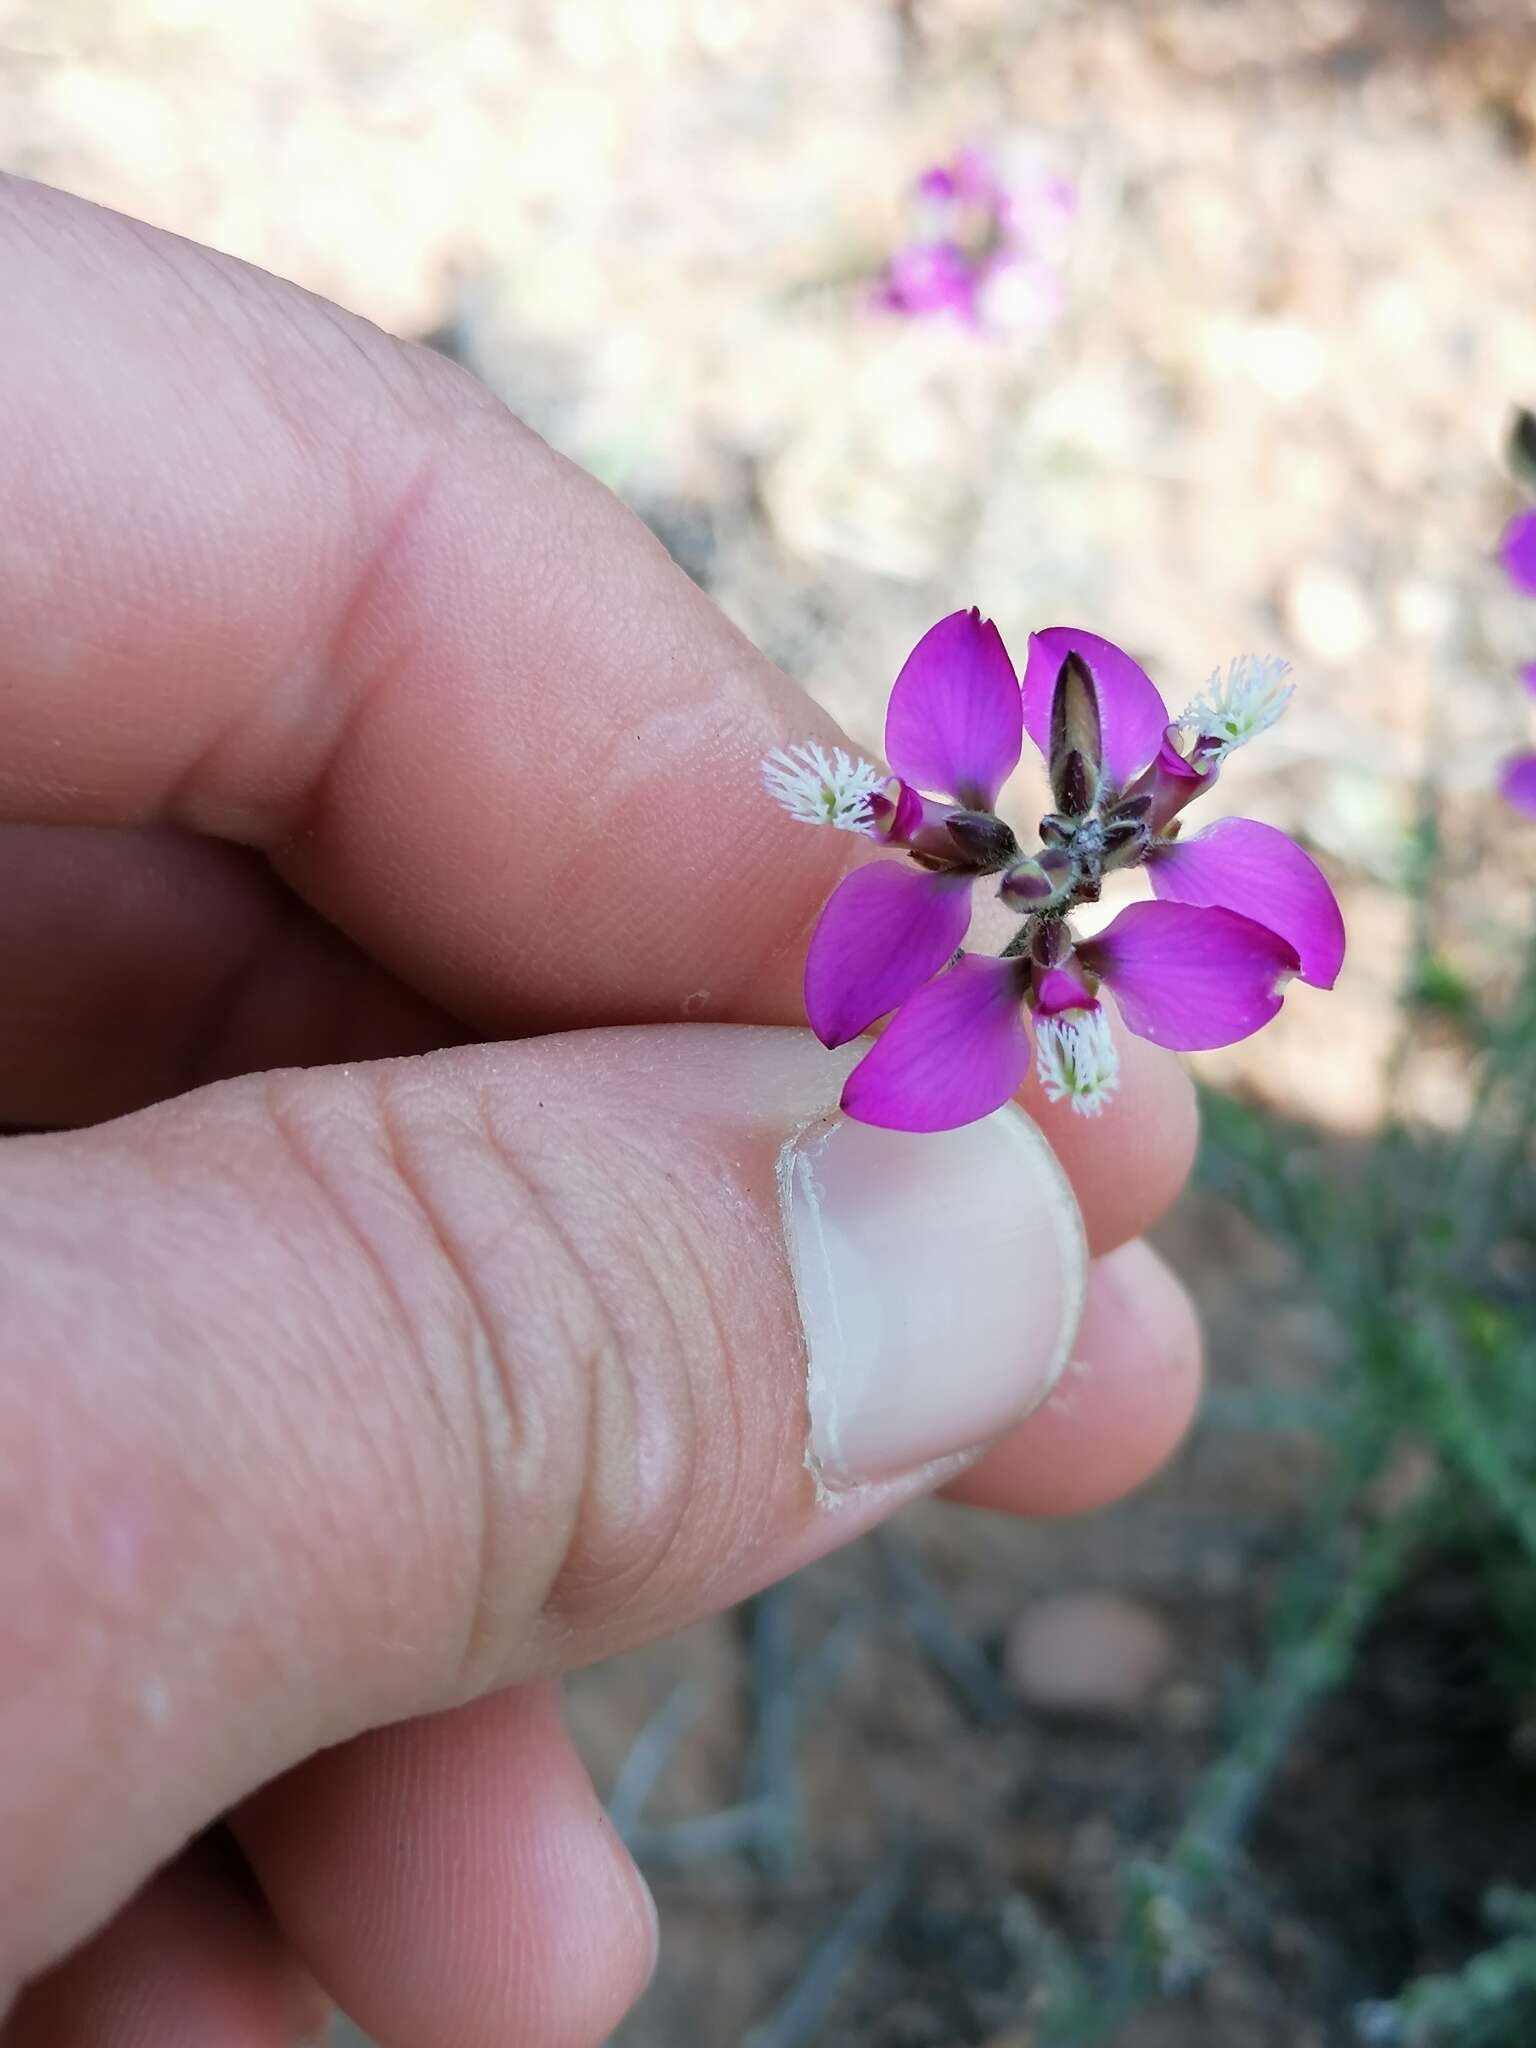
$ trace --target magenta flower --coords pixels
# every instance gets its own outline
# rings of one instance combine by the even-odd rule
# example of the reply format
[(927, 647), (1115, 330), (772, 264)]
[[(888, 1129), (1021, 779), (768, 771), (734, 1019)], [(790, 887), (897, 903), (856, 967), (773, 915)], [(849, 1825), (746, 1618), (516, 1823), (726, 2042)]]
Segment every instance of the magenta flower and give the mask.
[(1536, 817), (1536, 753), (1527, 752), (1510, 758), (1503, 766), (1500, 779), (1500, 790), (1506, 800), (1529, 816)]
[[(1314, 861), (1280, 831), (1253, 821), (1226, 818), (1185, 839), (1181, 812), (1214, 783), (1226, 756), (1279, 718), (1290, 695), (1283, 662), (1235, 660), (1175, 722), (1140, 665), (1099, 635), (1060, 627), (1033, 634), (1021, 685), (997, 629), (972, 609), (944, 618), (920, 640), (898, 676), (887, 713), (886, 752), (893, 774), (810, 745), (773, 755), (763, 768), (770, 792), (799, 818), (865, 833), (907, 856), (858, 867), (831, 896), (809, 946), (805, 984), (808, 1019), (826, 1045), (842, 1045), (893, 1011), (886, 1029), (849, 1077), (842, 1099), (846, 1113), (866, 1122), (916, 1131), (948, 1129), (991, 1113), (1016, 1091), (1034, 1060), (1048, 1096), (1096, 1115), (1113, 1093), (1118, 1063), (1100, 991), (1109, 990), (1130, 1030), (1174, 1050), (1210, 1049), (1249, 1036), (1276, 1014), (1291, 976), (1331, 987), (1343, 962), (1344, 927), (1332, 890)], [(1055, 808), (1040, 821), (1039, 846), (1027, 854), (994, 807), (1026, 732), (1046, 759)], [(1077, 938), (1069, 921), (1074, 909), (1098, 900), (1107, 873), (1145, 865), (1156, 899), (1130, 904), (1095, 938)], [(973, 887), (987, 878), (1021, 922), (999, 958), (964, 953)]]
[(929, 166), (916, 181), (911, 235), (893, 254), (876, 287), (876, 304), (911, 317), (947, 315), (969, 325), (1000, 332), (1035, 331), (1052, 323), (1062, 310), (1063, 294), (1056, 259), (1077, 203), (1072, 184), (1035, 166), (1010, 178), (991, 154), (973, 147), (961, 151), (950, 163)]
[(1523, 595), (1536, 595), (1536, 507), (1517, 513), (1506, 526), (1500, 545), (1500, 558), (1507, 576), (1514, 588)]
[[(1506, 529), (1500, 554), (1512, 583), (1523, 593), (1536, 595), (1536, 508), (1517, 515)], [(1536, 754), (1523, 753), (1510, 758), (1501, 769), (1499, 785), (1503, 798), (1527, 815), (1536, 817)], [(1526, 692), (1536, 697), (1536, 661), (1523, 664), (1519, 673)]]

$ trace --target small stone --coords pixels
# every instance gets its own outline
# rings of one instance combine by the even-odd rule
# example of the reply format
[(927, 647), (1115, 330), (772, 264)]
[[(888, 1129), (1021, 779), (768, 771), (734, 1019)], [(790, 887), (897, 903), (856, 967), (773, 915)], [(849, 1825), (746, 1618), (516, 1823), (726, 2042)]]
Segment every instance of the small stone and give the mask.
[(1363, 654), (1378, 638), (1378, 620), (1359, 583), (1348, 572), (1331, 565), (1316, 562), (1301, 565), (1290, 577), (1284, 590), (1284, 610), (1290, 635), (1313, 660), (1332, 666), (1343, 666)]
[(1173, 1644), (1167, 1625), (1152, 1610), (1111, 1592), (1083, 1592), (1051, 1596), (1026, 1609), (1011, 1627), (1004, 1648), (1004, 1663), (1010, 1682), (1025, 1703), (1048, 1712), (1092, 1719), (1125, 1720), (1144, 1708), (1173, 1668)]

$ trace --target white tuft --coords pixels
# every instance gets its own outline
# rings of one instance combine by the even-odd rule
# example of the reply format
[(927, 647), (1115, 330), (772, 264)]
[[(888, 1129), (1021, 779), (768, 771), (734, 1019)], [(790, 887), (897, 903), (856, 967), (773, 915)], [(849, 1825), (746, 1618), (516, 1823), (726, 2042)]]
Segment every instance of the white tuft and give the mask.
[(879, 768), (838, 748), (830, 753), (816, 742), (808, 742), (786, 749), (775, 749), (761, 764), (762, 781), (767, 792), (795, 818), (806, 823), (855, 832), (865, 832), (873, 821), (868, 799), (883, 787), (886, 777)]
[(1201, 739), (1217, 743), (1204, 751), (1204, 760), (1214, 763), (1274, 725), (1284, 713), (1295, 687), (1286, 681), (1290, 665), (1281, 658), (1244, 655), (1231, 659), (1224, 678), (1219, 668), (1213, 671), (1202, 694), (1185, 709), (1177, 723)]
[(1076, 1113), (1097, 1117), (1116, 1090), (1119, 1066), (1117, 1053), (1104, 1010), (1100, 1008), (1074, 1010), (1035, 1018), (1035, 1047), (1039, 1078), (1049, 1101), (1069, 1100)]

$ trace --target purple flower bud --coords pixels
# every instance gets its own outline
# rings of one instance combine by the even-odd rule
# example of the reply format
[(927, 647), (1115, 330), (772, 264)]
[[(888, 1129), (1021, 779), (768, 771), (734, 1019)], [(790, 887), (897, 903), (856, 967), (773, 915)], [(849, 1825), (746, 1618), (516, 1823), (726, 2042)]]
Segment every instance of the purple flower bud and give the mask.
[(1076, 864), (1069, 852), (1058, 848), (1046, 848), (1036, 857), (1019, 861), (1009, 869), (1000, 885), (998, 893), (1010, 906), (1026, 912), (1033, 911), (1065, 894), (1076, 876)]
[(1030, 961), (1040, 968), (1050, 968), (1059, 965), (1072, 950), (1071, 932), (1062, 918), (1048, 916), (1038, 920), (1032, 932), (1029, 950)]
[(1529, 490), (1536, 487), (1536, 415), (1522, 407), (1517, 409), (1509, 428), (1506, 446), (1509, 465), (1514, 476)]
[(945, 818), (945, 829), (953, 844), (952, 853), (958, 853), (965, 865), (980, 873), (998, 872), (1015, 860), (1019, 852), (1018, 842), (1011, 828), (1002, 820), (990, 812), (965, 809), (952, 811)]
[(1101, 857), (1103, 870), (1112, 871), (1137, 865), (1146, 853), (1151, 841), (1151, 834), (1146, 824), (1132, 820), (1105, 826)]
[(1123, 798), (1103, 814), (1106, 827), (1125, 823), (1140, 823), (1146, 820), (1153, 804), (1150, 792)]
[(1080, 818), (1092, 810), (1098, 796), (1102, 763), (1102, 731), (1097, 692), (1086, 664), (1075, 650), (1068, 651), (1059, 667), (1051, 704), (1049, 769), (1053, 793), (1058, 810), (1070, 818)]

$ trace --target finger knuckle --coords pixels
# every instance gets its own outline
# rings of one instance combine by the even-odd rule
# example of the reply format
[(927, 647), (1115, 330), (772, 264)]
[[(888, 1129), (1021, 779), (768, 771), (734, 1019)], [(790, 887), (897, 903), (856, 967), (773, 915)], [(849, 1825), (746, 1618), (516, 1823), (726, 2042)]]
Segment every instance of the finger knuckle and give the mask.
[(370, 1118), (384, 1175), (354, 1177), (366, 1194), (344, 1196), (349, 1231), (363, 1242), (448, 1448), (438, 1466), (455, 1489), (468, 1539), (462, 1561), (463, 1691), (533, 1674), (519, 1660), (558, 1662), (573, 1630), (592, 1639), (637, 1632), (684, 1554), (726, 1540), (742, 1465), (740, 1429), (706, 1221), (686, 1199), (675, 1153), (661, 1159), (652, 1136), (524, 1102), (493, 1088), (443, 1088), (423, 1062), (374, 1069)]

